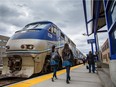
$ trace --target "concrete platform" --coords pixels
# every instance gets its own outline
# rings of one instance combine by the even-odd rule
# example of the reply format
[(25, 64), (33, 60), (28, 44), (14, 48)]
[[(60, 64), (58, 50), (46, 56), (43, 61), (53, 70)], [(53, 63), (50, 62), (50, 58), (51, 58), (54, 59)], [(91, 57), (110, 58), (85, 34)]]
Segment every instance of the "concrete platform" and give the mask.
[(88, 71), (84, 65), (79, 65), (81, 66), (72, 67), (71, 72), (71, 79), (70, 84), (67, 84), (66, 81), (66, 75), (65, 70), (62, 70), (57, 72), (58, 76), (58, 80), (54, 80), (56, 81), (54, 82), (51, 81), (52, 74), (44, 75), (45, 76), (36, 77), (36, 78), (24, 81), (11, 85), (5, 87), (103, 87), (103, 86), (97, 74), (95, 73), (88, 73)]

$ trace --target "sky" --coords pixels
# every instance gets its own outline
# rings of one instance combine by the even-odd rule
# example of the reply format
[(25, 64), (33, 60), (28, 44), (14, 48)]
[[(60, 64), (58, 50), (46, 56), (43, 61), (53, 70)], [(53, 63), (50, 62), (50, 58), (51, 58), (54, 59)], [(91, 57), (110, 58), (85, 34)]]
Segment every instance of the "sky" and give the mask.
[[(90, 44), (87, 44), (87, 39), (92, 39), (93, 37), (94, 36), (86, 37), (88, 36), (83, 36), (83, 33), (86, 33), (86, 29), (85, 24), (83, 7), (82, 0), (0, 0), (0, 35), (8, 36), (11, 37), (15, 32), (16, 31), (21, 29), (27, 24), (33, 22), (42, 21), (46, 20), (51, 21), (57, 25), (72, 41), (76, 44), (76, 46), (82, 53), (87, 54), (90, 49), (91, 51), (91, 47)], [(107, 33), (103, 33), (98, 35), (99, 39), (99, 41), (100, 47), (106, 39), (107, 37)], [(90, 8), (90, 7), (89, 3), (87, 6)], [(90, 11), (90, 10), (91, 9), (87, 10)], [(107, 26), (103, 27), (106, 28), (106, 27)], [(91, 29), (90, 26), (89, 29)]]

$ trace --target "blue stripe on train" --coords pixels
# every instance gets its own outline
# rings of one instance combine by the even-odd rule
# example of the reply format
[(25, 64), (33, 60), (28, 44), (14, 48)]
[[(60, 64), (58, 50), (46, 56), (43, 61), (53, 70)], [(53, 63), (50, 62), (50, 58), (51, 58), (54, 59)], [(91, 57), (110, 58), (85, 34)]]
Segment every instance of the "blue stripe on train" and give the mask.
[(12, 39), (38, 39), (47, 40), (54, 41), (58, 41), (58, 37), (57, 39), (56, 35), (50, 33), (46, 30), (35, 30), (37, 31), (33, 31), (21, 32), (23, 33), (19, 32), (14, 34), (11, 38)]

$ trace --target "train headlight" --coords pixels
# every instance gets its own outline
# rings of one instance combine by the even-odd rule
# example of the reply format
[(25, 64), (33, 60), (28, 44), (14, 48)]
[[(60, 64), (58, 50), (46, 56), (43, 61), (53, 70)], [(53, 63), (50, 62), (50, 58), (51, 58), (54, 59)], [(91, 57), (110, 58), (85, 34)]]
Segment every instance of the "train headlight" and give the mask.
[(6, 46), (6, 49), (10, 49), (10, 46)]
[(25, 45), (21, 45), (21, 48), (24, 49), (25, 47)]
[(33, 49), (35, 47), (33, 45), (29, 44), (28, 44), (21, 45), (21, 48), (24, 49)]
[(32, 45), (27, 45), (27, 49), (33, 49), (35, 47)]

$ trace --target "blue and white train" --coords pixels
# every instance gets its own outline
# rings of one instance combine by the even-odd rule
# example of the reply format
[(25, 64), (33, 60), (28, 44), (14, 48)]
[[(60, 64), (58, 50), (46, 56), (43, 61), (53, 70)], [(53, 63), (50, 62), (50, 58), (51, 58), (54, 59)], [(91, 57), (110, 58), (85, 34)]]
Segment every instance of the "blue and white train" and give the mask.
[[(73, 53), (76, 59), (77, 54), (76, 50), (76, 46), (61, 30), (53, 23), (49, 21), (39, 21), (41, 22), (36, 22), (28, 24), (21, 30), (15, 32), (15, 33), (9, 40), (6, 45), (6, 50), (7, 56), (3, 58), (3, 66), (2, 75), (5, 75), (11, 77), (29, 77), (34, 74), (43, 72), (47, 72), (50, 71), (50, 65), (49, 63), (50, 59), (50, 55), (51, 47), (52, 45), (56, 45), (57, 48), (59, 52), (59, 53), (61, 57), (63, 47), (65, 43), (68, 43), (73, 52)], [(62, 65), (62, 56), (60, 62), (60, 68)]]

